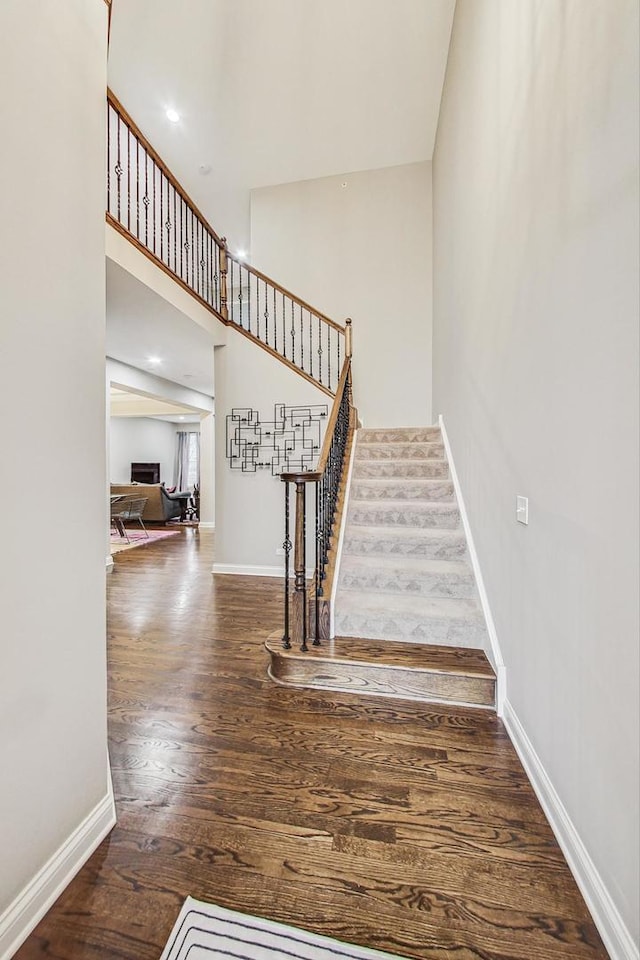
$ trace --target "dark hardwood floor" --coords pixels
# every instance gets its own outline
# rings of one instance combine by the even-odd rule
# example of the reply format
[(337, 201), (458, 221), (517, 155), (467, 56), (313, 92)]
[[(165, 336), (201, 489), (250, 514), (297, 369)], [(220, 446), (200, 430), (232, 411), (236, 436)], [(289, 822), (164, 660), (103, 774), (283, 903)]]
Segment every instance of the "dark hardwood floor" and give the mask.
[(211, 575), (213, 534), (189, 529), (179, 536), (118, 555), (109, 582), (110, 749), (119, 823), (16, 955), (21, 960), (47, 957), (59, 960), (157, 960), (185, 896), (189, 895), (410, 957), (456, 960), (551, 960), (607, 957), (604, 948), (501, 722), (489, 712), (278, 687), (267, 679), (264, 640), (279, 624), (280, 598), (277, 581)]

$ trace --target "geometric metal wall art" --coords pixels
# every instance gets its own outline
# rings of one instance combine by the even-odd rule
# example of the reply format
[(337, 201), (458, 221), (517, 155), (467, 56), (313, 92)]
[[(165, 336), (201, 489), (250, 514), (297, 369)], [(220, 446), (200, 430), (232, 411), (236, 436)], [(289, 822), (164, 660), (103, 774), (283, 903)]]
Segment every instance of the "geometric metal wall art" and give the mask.
[(321, 452), (322, 428), (328, 418), (328, 405), (324, 404), (290, 406), (280, 403), (275, 403), (273, 420), (263, 420), (258, 411), (251, 408), (234, 408), (226, 418), (226, 454), (231, 468), (247, 473), (254, 473), (259, 470), (270, 469), (274, 477), (283, 472), (300, 472), (313, 469)]

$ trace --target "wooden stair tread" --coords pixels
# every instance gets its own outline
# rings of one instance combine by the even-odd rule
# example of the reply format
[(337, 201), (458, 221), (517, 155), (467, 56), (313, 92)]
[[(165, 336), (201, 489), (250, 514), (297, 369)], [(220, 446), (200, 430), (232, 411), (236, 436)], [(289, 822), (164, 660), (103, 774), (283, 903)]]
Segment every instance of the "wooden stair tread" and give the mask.
[(369, 665), (393, 669), (408, 669), (420, 672), (441, 673), (495, 680), (495, 673), (484, 652), (479, 649), (357, 638), (338, 637), (333, 640), (325, 641), (319, 646), (312, 646), (309, 640), (309, 650), (305, 653), (294, 647), (286, 651), (282, 646), (281, 635), (270, 636), (265, 644), (270, 653), (294, 660), (312, 660), (334, 663)]

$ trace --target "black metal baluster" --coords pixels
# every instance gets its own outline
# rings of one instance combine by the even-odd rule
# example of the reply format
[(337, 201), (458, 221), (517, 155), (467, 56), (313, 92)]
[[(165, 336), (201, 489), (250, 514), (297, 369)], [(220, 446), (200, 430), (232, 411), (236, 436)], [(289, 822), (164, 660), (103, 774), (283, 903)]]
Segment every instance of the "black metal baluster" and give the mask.
[(213, 235), (209, 233), (209, 251), (208, 255), (209, 265), (209, 302), (214, 309), (217, 309), (215, 290), (216, 253), (217, 245)]
[(269, 318), (268, 295), (268, 288), (265, 280), (264, 287), (264, 297), (265, 309), (264, 313), (265, 327), (265, 341), (268, 346), (269, 344)]
[(309, 373), (313, 378), (313, 330), (312, 315), (310, 310), (309, 312), (309, 358), (310, 368)]
[(273, 287), (273, 321), (274, 343), (274, 348), (277, 352), (278, 348), (277, 323), (276, 293), (276, 289), (277, 288)]
[(156, 227), (157, 215), (156, 192), (156, 169), (152, 161), (153, 197), (152, 202), (153, 224), (153, 252), (156, 253)]
[(294, 303), (291, 299), (291, 329), (290, 327), (292, 349), (291, 358), (294, 364), (296, 363), (295, 356), (295, 336)]
[(216, 310), (220, 311), (220, 299), (218, 295), (218, 279), (220, 275), (220, 248), (217, 240), (214, 240), (213, 256), (214, 268), (215, 271), (213, 275), (213, 291), (214, 303)]
[(283, 292), (282, 295), (282, 328), (283, 350), (283, 354), (286, 360), (287, 356), (287, 347), (285, 327), (286, 326), (285, 313), (285, 297)]
[(337, 344), (337, 357), (338, 375), (341, 376), (341, 335), (338, 331)]
[(164, 185), (165, 177), (162, 170), (160, 168), (160, 220), (159, 224), (160, 240), (160, 260), (164, 263), (164, 244), (166, 225), (164, 207)]
[(111, 174), (110, 169), (111, 155), (111, 124), (112, 108), (110, 103), (108, 103), (106, 120), (107, 124), (106, 134), (107, 160), (107, 211), (111, 214)]
[(171, 184), (173, 204), (173, 219), (172, 223), (173, 233), (173, 271), (177, 276), (177, 199), (175, 187)]
[(258, 339), (261, 339), (260, 332), (260, 298), (259, 294), (260, 280), (257, 276), (256, 281), (256, 335)]
[(145, 192), (143, 198), (143, 203), (145, 210), (145, 246), (149, 248), (149, 235), (148, 224), (149, 206), (148, 183), (148, 154), (145, 146), (144, 151), (144, 160), (145, 182)]
[(300, 367), (304, 372), (304, 352), (303, 319), (303, 310), (301, 305), (300, 308)]
[(322, 377), (322, 349), (321, 320), (318, 316), (318, 350), (319, 374), (318, 379), (320, 384), (324, 383), (323, 382)]
[(166, 214), (167, 218), (165, 222), (166, 236), (166, 260), (167, 266), (171, 267), (171, 231), (172, 227), (170, 197), (170, 183), (167, 177), (166, 180)]
[(198, 265), (199, 269), (198, 272), (199, 294), (202, 298), (204, 294), (204, 266), (203, 243), (203, 236), (204, 228), (202, 222), (197, 217), (196, 222), (198, 234)]
[(140, 239), (140, 162), (140, 143), (136, 138), (136, 236), (139, 241)]
[(180, 234), (179, 238), (180, 256), (180, 271), (179, 275), (182, 280), (184, 280), (184, 265), (183, 261), (184, 245), (184, 229), (183, 225), (184, 215), (184, 202), (182, 196), (180, 196)]
[(290, 555), (292, 544), (290, 537), (290, 485), (288, 481), (285, 484), (285, 536), (283, 544), (285, 563), (284, 590), (284, 625), (283, 646), (286, 650), (291, 648), (289, 623), (289, 590), (290, 568)]
[(247, 297), (248, 319), (248, 330), (250, 333), (252, 332), (251, 327), (251, 273), (247, 268)]
[(315, 553), (315, 626), (313, 642), (314, 646), (320, 645), (320, 632), (319, 628), (320, 618), (319, 614), (320, 610), (321, 578), (320, 566), (322, 550), (320, 526), (321, 519), (320, 514), (321, 509), (320, 498), (320, 482), (316, 480), (315, 489), (316, 496), (315, 511), (316, 548)]
[(302, 502), (301, 513), (302, 518), (301, 549), (301, 558), (296, 557), (295, 572), (295, 588), (297, 593), (301, 595), (302, 621), (302, 642), (300, 648), (302, 652), (307, 652), (308, 620), (306, 572), (306, 482), (297, 483), (297, 497), (301, 495)]
[(236, 322), (235, 306), (234, 283), (234, 259), (229, 258), (230, 269), (229, 270), (230, 293), (228, 302), (230, 306), (229, 317), (232, 322)]
[(330, 389), (332, 388), (331, 375), (331, 326), (327, 323), (327, 361), (328, 367), (327, 378), (327, 382)]
[(191, 289), (195, 290), (196, 285), (195, 266), (195, 224), (193, 212), (190, 207), (187, 207), (189, 219), (188, 233), (189, 241), (189, 249), (188, 253), (189, 257), (190, 283)]
[(121, 183), (122, 169), (120, 161), (120, 142), (121, 138), (120, 129), (122, 122), (118, 114), (117, 121), (117, 159), (115, 169), (117, 180), (117, 216), (118, 222), (121, 222)]
[(131, 220), (130, 216), (131, 196), (131, 178), (130, 174), (131, 166), (131, 130), (127, 123), (127, 228), (130, 233), (131, 229)]
[(242, 264), (239, 264), (239, 291), (238, 296), (239, 302), (240, 326), (244, 328), (243, 319), (243, 305), (242, 282)]

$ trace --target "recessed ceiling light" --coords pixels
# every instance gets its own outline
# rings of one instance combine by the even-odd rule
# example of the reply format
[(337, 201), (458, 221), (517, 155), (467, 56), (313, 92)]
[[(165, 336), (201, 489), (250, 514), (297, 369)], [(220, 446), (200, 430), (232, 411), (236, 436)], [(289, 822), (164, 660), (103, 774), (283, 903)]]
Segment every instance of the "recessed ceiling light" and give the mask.
[(242, 260), (246, 259), (247, 255), (247, 251), (243, 249), (239, 249), (236, 253), (238, 259)]
[(166, 116), (169, 121), (173, 123), (178, 123), (180, 120), (180, 114), (176, 110), (172, 108), (168, 108), (166, 111)]
[(151, 356), (147, 357), (147, 362), (154, 365), (160, 364), (163, 362), (162, 358), (155, 356)]
[(184, 421), (185, 419), (185, 417), (183, 416), (179, 416), (178, 420)]

